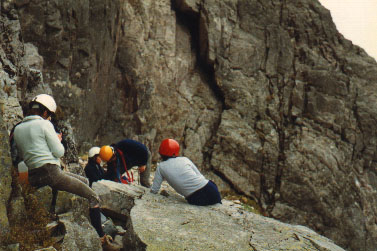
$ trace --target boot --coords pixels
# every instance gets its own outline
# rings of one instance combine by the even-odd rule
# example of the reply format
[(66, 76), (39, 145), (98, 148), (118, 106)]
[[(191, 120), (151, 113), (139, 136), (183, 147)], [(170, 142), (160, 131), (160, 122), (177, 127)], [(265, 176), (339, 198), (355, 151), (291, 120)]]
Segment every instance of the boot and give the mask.
[[(104, 241), (102, 245), (103, 251), (120, 251), (121, 248), (122, 247), (112, 242), (112, 238), (110, 236), (106, 235), (105, 235)], [(102, 241), (103, 236), (101, 239), (101, 243)]]

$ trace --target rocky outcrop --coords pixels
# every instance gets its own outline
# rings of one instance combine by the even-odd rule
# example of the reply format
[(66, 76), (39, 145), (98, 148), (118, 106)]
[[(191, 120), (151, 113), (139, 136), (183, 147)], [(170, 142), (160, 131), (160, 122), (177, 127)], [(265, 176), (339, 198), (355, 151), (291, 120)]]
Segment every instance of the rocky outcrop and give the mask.
[(6, 130), (4, 127), (4, 123), (0, 117), (0, 136), (1, 148), (0, 163), (1, 163), (0, 167), (0, 171), (2, 174), (0, 180), (0, 231), (0, 235), (5, 234), (9, 229), (9, 223), (7, 214), (7, 210), (8, 200), (10, 199), (11, 189), (11, 181), (12, 181), (10, 168), (12, 164), (9, 152), (8, 139), (8, 135)]
[(247, 211), (239, 204), (224, 200), (222, 205), (218, 205), (205, 208), (188, 205), (183, 199), (176, 196), (165, 197), (160, 195), (147, 194), (142, 200), (137, 200), (136, 205), (131, 212), (131, 219), (133, 223), (134, 234), (138, 236), (146, 245), (148, 250), (253, 250), (257, 251), (286, 250), (292, 249), (297, 250), (343, 250), (331, 241), (304, 227), (284, 224), (275, 220), (254, 214)]
[[(111, 143), (127, 136), (142, 141), (151, 148), (155, 162), (158, 158), (156, 150), (162, 138), (175, 137), (182, 145), (181, 153), (191, 158), (202, 170), (215, 179), (223, 191), (232, 189), (254, 199), (259, 203), (265, 214), (288, 223), (304, 225), (329, 238), (348, 250), (372, 250), (376, 247), (377, 223), (377, 171), (375, 166), (376, 152), (376, 106), (377, 63), (362, 50), (344, 38), (336, 29), (329, 12), (315, 0), (294, 1), (218, 0), (182, 0), (112, 1), (108, 0), (74, 1), (60, 0), (42, 1), (2, 1), (1, 32), (1, 92), (6, 114), (13, 114), (5, 107), (16, 107), (19, 115), (21, 110), (17, 102), (42, 91), (52, 92), (59, 103), (58, 119), (64, 121), (66, 130), (72, 133), (81, 153), (93, 145)], [(39, 73), (41, 60), (38, 54), (43, 57), (43, 77)], [(7, 127), (13, 123), (6, 119)], [(9, 105), (12, 99), (16, 105)]]
[[(145, 188), (131, 185), (124, 185), (108, 181), (96, 182), (94, 188), (99, 194), (105, 204), (118, 204), (113, 207), (106, 205), (107, 211), (122, 215), (121, 210), (128, 211), (127, 233), (123, 238), (124, 248), (131, 250), (256, 250), (260, 251), (283, 250), (294, 248), (294, 250), (343, 250), (329, 240), (302, 226), (294, 226), (248, 212), (244, 207), (231, 201), (223, 200), (223, 204), (207, 207), (191, 206), (184, 199), (170, 188), (166, 187), (169, 192), (164, 196), (151, 194), (148, 190), (144, 192)], [(133, 200), (134, 207), (130, 208), (128, 201)]]

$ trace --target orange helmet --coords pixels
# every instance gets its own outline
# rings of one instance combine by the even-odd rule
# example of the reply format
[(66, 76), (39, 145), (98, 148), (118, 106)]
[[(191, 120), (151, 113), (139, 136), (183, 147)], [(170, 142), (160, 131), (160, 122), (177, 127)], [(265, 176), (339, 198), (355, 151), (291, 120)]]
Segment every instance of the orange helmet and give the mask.
[(178, 142), (176, 140), (172, 139), (164, 139), (161, 143), (159, 149), (159, 153), (164, 156), (172, 157), (174, 156), (178, 156), (179, 154), (180, 147)]
[(114, 153), (114, 151), (113, 147), (109, 146), (110, 145), (105, 145), (100, 148), (100, 150), (99, 154), (101, 159), (106, 162), (110, 160), (112, 157)]

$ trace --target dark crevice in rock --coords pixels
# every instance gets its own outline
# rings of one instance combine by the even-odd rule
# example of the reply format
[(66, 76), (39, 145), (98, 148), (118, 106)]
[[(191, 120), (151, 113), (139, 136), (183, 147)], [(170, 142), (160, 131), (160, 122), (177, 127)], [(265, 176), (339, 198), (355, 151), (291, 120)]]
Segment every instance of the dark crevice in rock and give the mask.
[(143, 251), (147, 250), (147, 245), (143, 242), (141, 240), (135, 232), (133, 228), (132, 222), (133, 221), (129, 220), (127, 226), (127, 233), (123, 240), (124, 247), (126, 247), (127, 248), (123, 250), (128, 250)]
[(286, 6), (286, 0), (282, 0), (281, 2), (280, 9), (280, 14), (279, 12), (280, 16), (279, 19), (279, 24), (282, 25), (283, 23), (283, 13)]
[(217, 170), (212, 168), (211, 171), (216, 175), (221, 178), (224, 182), (228, 184), (232, 190), (233, 191), (240, 195), (244, 196), (253, 200), (256, 202), (258, 202), (258, 196), (252, 191), (250, 191), (252, 195), (253, 196), (248, 195), (243, 191), (237, 188), (229, 178), (221, 172)]
[(216, 96), (223, 106), (223, 110), (226, 109), (225, 105), (225, 101), (224, 94), (217, 84), (215, 73), (214, 64), (207, 63), (207, 60), (201, 55), (207, 55), (206, 51), (209, 48), (201, 48), (200, 39), (206, 39), (208, 42), (208, 38), (200, 37), (200, 12), (196, 13), (192, 11), (184, 11), (179, 8), (179, 1), (172, 0), (171, 5), (176, 14), (177, 22), (188, 28), (190, 32), (191, 36), (191, 48), (195, 51), (196, 55), (196, 69), (206, 77), (207, 83)]
[(272, 205), (274, 200), (273, 197), (272, 193), (269, 192), (268, 189), (265, 173), (265, 168), (263, 167), (267, 164), (270, 164), (270, 162), (267, 157), (267, 160), (265, 160), (264, 155), (261, 163), (260, 174), (260, 197), (255, 201), (258, 201), (259, 207), (268, 212), (272, 210), (271, 206), (269, 205)]
[(268, 29), (265, 29), (264, 33), (265, 37), (265, 56), (262, 66), (262, 71), (264, 71), (265, 72), (267, 68), (267, 65), (269, 53), (270, 48), (269, 47), (270, 33)]
[[(207, 53), (208, 47), (207, 43), (206, 48), (202, 48), (201, 40), (205, 39), (208, 43), (208, 37), (203, 38), (203, 33), (206, 33), (201, 31), (200, 26), (200, 16), (201, 8), (198, 13), (191, 10), (187, 10), (182, 8), (182, 2), (178, 0), (172, 0), (171, 2), (172, 10), (174, 10), (177, 18), (177, 22), (183, 26), (187, 27), (191, 35), (191, 47), (194, 51), (196, 55), (196, 69), (204, 79), (222, 105), (222, 110), (230, 109), (226, 105), (224, 94), (220, 87), (218, 85), (216, 80), (216, 76), (214, 63), (212, 64), (207, 62), (206, 58), (204, 58)], [(209, 149), (213, 149), (215, 143), (214, 139), (216, 135), (221, 122), (221, 114), (216, 122), (212, 131), (212, 136), (205, 145), (206, 150), (203, 154), (203, 158), (206, 164), (211, 167), (210, 161), (212, 153)], [(212, 172), (219, 177), (226, 183), (235, 191), (239, 191), (229, 179), (224, 175), (221, 172), (217, 171), (213, 168), (210, 168)], [(186, 127), (184, 131), (186, 133)]]

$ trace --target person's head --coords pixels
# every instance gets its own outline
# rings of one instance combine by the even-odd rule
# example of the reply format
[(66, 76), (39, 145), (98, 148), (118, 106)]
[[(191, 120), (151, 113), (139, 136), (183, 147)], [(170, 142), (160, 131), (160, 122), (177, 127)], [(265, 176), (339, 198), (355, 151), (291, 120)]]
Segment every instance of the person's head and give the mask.
[(94, 161), (98, 164), (102, 163), (101, 162), (101, 159), (99, 155), (100, 151), (100, 148), (98, 147), (93, 147), (89, 149), (88, 155), (89, 159), (95, 160)]
[(34, 97), (29, 104), (29, 110), (31, 115), (38, 115), (45, 119), (51, 118), (49, 117), (56, 112), (56, 110), (57, 106), (55, 101), (52, 96), (45, 94), (41, 94)]
[(179, 156), (179, 152), (180, 148), (179, 144), (176, 140), (172, 139), (164, 139), (161, 143), (159, 149), (159, 153), (164, 161), (170, 158), (174, 158), (178, 156)]
[(116, 157), (115, 153), (114, 148), (108, 145), (105, 145), (100, 148), (100, 150), (99, 155), (102, 160), (106, 162), (113, 161)]

